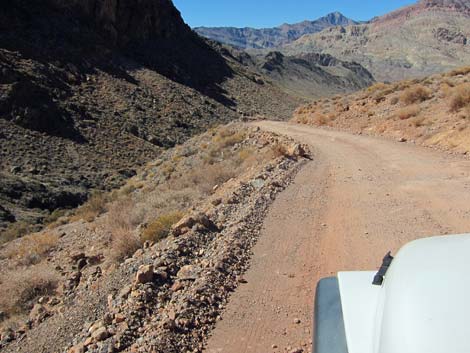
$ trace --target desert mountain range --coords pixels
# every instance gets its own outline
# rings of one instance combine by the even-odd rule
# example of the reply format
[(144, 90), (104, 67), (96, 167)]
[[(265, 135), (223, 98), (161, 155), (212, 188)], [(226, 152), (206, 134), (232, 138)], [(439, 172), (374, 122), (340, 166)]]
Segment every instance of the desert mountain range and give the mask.
[(275, 48), (292, 42), (304, 35), (316, 33), (333, 26), (346, 26), (358, 23), (350, 19), (338, 12), (334, 12), (313, 21), (305, 21), (294, 24), (284, 24), (277, 27), (260, 29), (245, 27), (247, 28), (221, 27), (199, 27), (195, 28), (196, 32), (205, 37), (227, 44), (243, 49), (258, 49)]
[[(261, 52), (274, 49), (288, 55), (298, 55), (308, 53), (317, 53), (328, 54), (342, 60), (357, 62), (369, 70), (378, 81), (391, 81), (414, 77), (421, 77), (466, 65), (470, 60), (470, 49), (469, 2), (461, 0), (421, 0), (416, 4), (399, 9), (393, 12), (361, 24), (337, 14), (333, 17), (340, 20), (327, 20), (330, 16), (318, 20), (324, 24), (322, 30), (312, 30), (311, 33), (294, 31), (297, 34), (286, 39), (279, 28), (259, 30), (263, 33), (272, 33), (277, 38), (263, 41), (247, 47), (254, 48)], [(245, 31), (251, 32), (247, 29), (197, 29), (200, 34), (216, 39), (228, 44), (244, 46), (238, 35), (242, 36)]]

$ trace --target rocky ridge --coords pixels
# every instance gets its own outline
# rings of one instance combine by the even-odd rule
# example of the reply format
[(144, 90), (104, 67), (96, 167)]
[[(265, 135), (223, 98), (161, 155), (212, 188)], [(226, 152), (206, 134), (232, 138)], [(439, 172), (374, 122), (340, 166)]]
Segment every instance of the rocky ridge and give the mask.
[(216, 28), (204, 27), (198, 27), (194, 30), (201, 35), (210, 39), (239, 48), (246, 49), (272, 49), (290, 43), (304, 35), (319, 32), (326, 28), (333, 26), (344, 26), (358, 23), (337, 12), (334, 12), (313, 21), (305, 21), (294, 24), (284, 24), (277, 27), (260, 29), (245, 27), (247, 28), (220, 27)]

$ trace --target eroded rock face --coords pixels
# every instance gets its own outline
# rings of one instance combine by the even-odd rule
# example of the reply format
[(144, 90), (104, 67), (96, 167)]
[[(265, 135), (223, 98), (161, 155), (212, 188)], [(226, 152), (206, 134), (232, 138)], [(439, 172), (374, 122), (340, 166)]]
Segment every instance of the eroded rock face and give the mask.
[(420, 0), (419, 5), (429, 8), (437, 7), (446, 9), (457, 10), (457, 11), (465, 13), (470, 14), (470, 3), (466, 0)]
[(438, 28), (435, 32), (435, 36), (438, 40), (442, 41), (455, 43), (465, 45), (468, 43), (466, 36), (462, 32), (452, 31), (446, 28)]
[(187, 34), (191, 30), (184, 24), (179, 12), (174, 6), (170, 0), (145, 0), (141, 1), (125, 0), (107, 0), (103, 1), (97, 0), (51, 0), (52, 3), (62, 9), (78, 11), (83, 16), (93, 21), (113, 43), (120, 46), (124, 46), (133, 40), (147, 40), (159, 38), (169, 38)]

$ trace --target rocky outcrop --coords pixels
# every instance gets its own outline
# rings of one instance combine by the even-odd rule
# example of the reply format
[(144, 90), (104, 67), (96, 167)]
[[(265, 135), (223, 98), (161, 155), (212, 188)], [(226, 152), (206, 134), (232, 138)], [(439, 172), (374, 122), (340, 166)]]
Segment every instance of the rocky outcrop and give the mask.
[(145, 0), (141, 1), (123, 0), (109, 0), (105, 1), (95, 0), (47, 0), (52, 4), (64, 11), (79, 14), (86, 20), (95, 24), (104, 35), (116, 45), (121, 46), (125, 46), (132, 42), (159, 39), (176, 39), (185, 36), (191, 35), (189, 27), (184, 23), (178, 10), (176, 9), (171, 0)]
[(434, 33), (435, 33), (436, 38), (441, 41), (454, 43), (464, 45), (466, 45), (468, 41), (467, 37), (461, 32), (453, 31), (449, 29), (445, 28), (437, 28)]

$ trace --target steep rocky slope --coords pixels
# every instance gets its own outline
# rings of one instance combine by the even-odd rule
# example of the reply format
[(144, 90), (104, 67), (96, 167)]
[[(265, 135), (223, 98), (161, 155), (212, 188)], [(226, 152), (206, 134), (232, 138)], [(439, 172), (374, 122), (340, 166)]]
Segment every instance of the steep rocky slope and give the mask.
[(212, 45), (198, 36), (183, 21), (170, 0), (118, 1), (31, 1), (19, 0), (12, 3), (1, 2), (0, 7), (0, 209), (0, 230), (13, 221), (18, 221), (8, 233), (6, 239), (27, 233), (30, 223), (39, 223), (57, 209), (77, 206), (86, 199), (91, 189), (107, 189), (121, 185), (124, 180), (135, 174), (135, 169), (158, 156), (164, 149), (185, 141), (188, 137), (205, 130), (209, 126), (249, 115), (268, 115), (272, 118), (286, 118), (300, 101), (290, 97), (268, 82), (258, 79), (256, 74), (229, 57), (224, 57), (221, 47)]
[(285, 90), (295, 95), (307, 98), (316, 98), (353, 92), (369, 86), (375, 81), (371, 73), (362, 66), (354, 62), (348, 62), (337, 59), (327, 54), (319, 54), (313, 53), (294, 56), (285, 56), (279, 52), (272, 52), (264, 56), (259, 57), (257, 61), (257, 67), (260, 72)]
[(368, 24), (334, 27), (312, 35), (307, 35), (286, 46), (284, 52), (291, 54), (296, 54), (308, 52), (318, 52), (327, 53), (344, 60), (352, 60), (361, 64), (371, 72), (377, 80), (396, 80), (428, 75), (448, 70), (468, 64), (470, 60), (470, 6), (468, 1), (454, 0), (421, 0), (415, 5), (409, 6), (373, 20)]
[(57, 227), (16, 240), (0, 248), (0, 349), (4, 352), (160, 352), (164, 353), (201, 352), (207, 336), (220, 316), (230, 294), (243, 280), (243, 274), (248, 265), (251, 248), (256, 241), (267, 209), (278, 193), (287, 186), (307, 156), (304, 147), (289, 139), (238, 124), (211, 130), (162, 154), (159, 159), (147, 165), (120, 190), (89, 201), (71, 218), (64, 218)]
[(217, 27), (213, 28), (209, 27), (201, 27), (195, 28), (196, 32), (203, 36), (226, 44), (245, 49), (264, 49), (275, 48), (293, 41), (304, 35), (319, 32), (326, 28), (333, 26), (345, 26), (358, 23), (340, 14), (342, 13), (334, 12), (313, 21), (305, 21), (294, 24), (284, 24), (278, 27), (261, 29), (251, 28)]
[(380, 135), (388, 137), (404, 142), (409, 142), (441, 149), (460, 154), (468, 154), (470, 150), (470, 140), (469, 136), (470, 122), (470, 66), (441, 75), (436, 75), (423, 79), (418, 79), (398, 82), (393, 84), (377, 84), (361, 92), (343, 97), (319, 100), (295, 110), (294, 120), (300, 123), (331, 127), (351, 131), (362, 134)]

